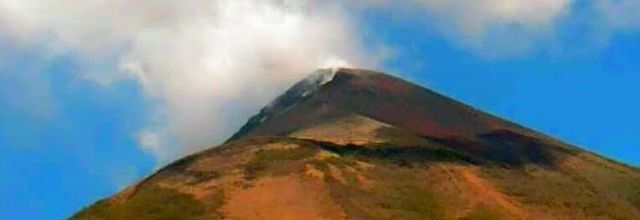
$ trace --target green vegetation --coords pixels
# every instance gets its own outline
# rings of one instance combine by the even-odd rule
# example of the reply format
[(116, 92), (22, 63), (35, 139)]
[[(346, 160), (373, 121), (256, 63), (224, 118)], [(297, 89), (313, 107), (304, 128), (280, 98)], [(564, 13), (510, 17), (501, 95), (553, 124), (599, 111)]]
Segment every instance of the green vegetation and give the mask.
[(479, 162), (459, 151), (453, 149), (441, 147), (437, 148), (419, 147), (401, 147), (385, 144), (373, 144), (361, 146), (357, 145), (338, 146), (327, 143), (317, 143), (324, 149), (335, 153), (344, 157), (351, 157), (366, 160), (375, 160), (382, 163), (389, 164), (397, 164), (410, 166), (416, 164), (421, 164), (429, 162), (448, 161), (474, 164)]
[[(482, 160), (478, 162), (461, 150), (444, 146), (429, 145), (416, 147), (387, 144), (351, 145), (342, 146), (319, 141), (285, 138), (252, 140), (251, 144), (234, 146), (234, 151), (225, 151), (234, 163), (223, 168), (206, 171), (199, 169), (187, 169), (193, 161), (185, 160), (176, 163), (149, 181), (144, 181), (140, 188), (130, 196), (101, 201), (81, 211), (70, 219), (224, 219), (220, 209), (234, 194), (224, 194), (250, 185), (251, 181), (234, 182), (230, 185), (216, 185), (204, 184), (219, 178), (222, 183), (230, 172), (226, 169), (242, 167), (246, 180), (276, 175), (304, 175), (307, 163), (324, 173), (313, 177), (324, 176), (323, 193), (329, 192), (332, 201), (351, 219), (438, 219), (459, 218), (465, 220), (491, 220), (508, 219), (513, 216), (494, 201), (483, 201), (485, 205), (465, 202), (474, 194), (465, 192), (465, 179), (454, 167), (469, 166), (479, 178), (494, 186), (511, 201), (529, 210), (540, 211), (552, 217), (572, 219), (592, 218), (613, 219), (637, 219), (640, 208), (640, 176), (630, 170), (613, 165), (604, 160), (596, 160), (590, 157), (564, 166), (543, 166), (533, 163), (517, 166), (507, 166)], [(206, 193), (204, 198), (197, 200), (190, 195), (171, 189), (159, 187), (157, 183), (168, 183), (172, 186), (196, 187)], [(311, 177), (302, 179), (309, 182), (318, 180)], [(200, 160), (205, 157), (192, 157), (192, 160)]]
[(374, 191), (380, 191), (380, 198), (384, 198), (379, 201), (379, 206), (384, 209), (400, 211), (404, 215), (402, 219), (442, 219), (444, 215), (444, 211), (442, 210), (433, 193), (425, 187), (422, 187), (411, 184), (402, 184), (393, 186), (393, 188), (386, 188), (378, 187)]
[(463, 220), (498, 220), (503, 219), (502, 214), (498, 211), (489, 207), (485, 206), (481, 206), (477, 207), (470, 213), (468, 217), (463, 218)]
[[(594, 183), (602, 179), (591, 179), (583, 177), (589, 175), (585, 171), (579, 172), (571, 172), (552, 170), (535, 167), (528, 167), (524, 169), (502, 169), (495, 167), (485, 167), (484, 171), (488, 174), (490, 178), (500, 189), (504, 193), (521, 199), (524, 204), (546, 207), (552, 210), (557, 210), (559, 215), (580, 216), (599, 216), (616, 219), (634, 219), (633, 214), (629, 211), (628, 207), (622, 205), (619, 200), (612, 197), (606, 197), (607, 193), (615, 192), (621, 190), (613, 185), (606, 186)], [(570, 213), (563, 213), (562, 210), (574, 210)], [(623, 194), (627, 196), (629, 192)], [(613, 180), (610, 177), (608, 181)]]
[[(360, 170), (358, 174), (375, 183), (371, 188), (364, 188), (357, 180), (356, 173), (348, 171), (344, 168), (353, 162), (352, 158), (334, 158), (336, 159), (324, 161), (327, 167), (330, 164), (341, 169), (343, 175), (346, 180), (346, 184), (330, 177), (326, 178), (331, 195), (335, 201), (339, 203), (344, 209), (347, 214), (355, 219), (445, 219), (445, 212), (436, 195), (429, 187), (421, 169), (417, 168), (408, 168), (391, 164), (376, 163), (376, 167), (369, 170)], [(321, 166), (317, 166), (328, 174), (330, 172)]]
[(185, 170), (184, 173), (189, 176), (192, 177), (191, 181), (188, 183), (193, 185), (209, 181), (213, 179), (216, 179), (222, 176), (220, 173), (212, 170), (210, 171), (197, 171)]
[(427, 146), (438, 145), (432, 142), (413, 133), (402, 130), (397, 128), (387, 127), (376, 129), (375, 133), (376, 137), (385, 140), (385, 143), (387, 143), (404, 146)]
[(313, 148), (305, 146), (297, 146), (299, 147), (288, 149), (267, 149), (269, 150), (262, 149), (256, 152), (255, 153), (250, 161), (244, 166), (245, 174), (245, 178), (249, 180), (254, 179), (266, 174), (276, 175), (289, 173), (286, 168), (296, 165), (291, 163), (291, 162), (300, 160), (312, 156), (315, 151)]
[(325, 158), (321, 160), (315, 160), (311, 161), (311, 164), (315, 166), (317, 168), (324, 172), (329, 172), (329, 164), (339, 167), (352, 166), (356, 166), (356, 160), (354, 157), (346, 156), (338, 156), (334, 157), (331, 157)]
[(630, 199), (629, 199), (633, 206), (634, 205), (639, 211), (640, 209), (640, 185), (639, 185), (634, 191), (630, 193)]
[(213, 197), (206, 202), (207, 206), (207, 209), (212, 210), (207, 212), (213, 213), (212, 214), (211, 219), (215, 219), (216, 220), (220, 219), (224, 219), (222, 214), (219, 209), (223, 206), (226, 200), (225, 199), (225, 195), (224, 191), (221, 189), (215, 193)]
[(180, 193), (174, 190), (155, 186), (149, 186), (141, 189), (130, 198), (120, 201), (102, 200), (98, 202), (90, 207), (86, 208), (70, 219), (113, 219), (118, 220), (122, 219), (151, 220), (197, 219), (210, 219), (205, 214), (205, 206), (200, 202), (188, 195)]

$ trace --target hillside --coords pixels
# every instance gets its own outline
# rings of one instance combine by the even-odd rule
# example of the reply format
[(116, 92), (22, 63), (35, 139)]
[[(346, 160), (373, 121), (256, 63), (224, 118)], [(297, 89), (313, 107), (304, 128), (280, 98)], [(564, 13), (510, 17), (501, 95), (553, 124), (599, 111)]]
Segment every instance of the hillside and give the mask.
[(396, 77), (372, 71), (352, 69), (320, 70), (292, 87), (253, 117), (227, 143), (181, 159), (165, 167), (114, 196), (101, 200), (77, 213), (71, 219), (640, 219), (640, 170), (602, 157), (481, 111)]

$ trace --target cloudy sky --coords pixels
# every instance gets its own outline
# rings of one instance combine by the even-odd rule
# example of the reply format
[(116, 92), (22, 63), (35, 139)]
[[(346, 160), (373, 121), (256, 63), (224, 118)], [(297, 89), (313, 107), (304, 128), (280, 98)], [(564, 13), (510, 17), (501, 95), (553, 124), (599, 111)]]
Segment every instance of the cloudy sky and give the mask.
[(396, 74), (482, 109), (552, 135), (587, 149), (630, 164), (640, 165), (640, 122), (638, 97), (640, 85), (640, 0), (357, 0), (348, 1), (328, 0), (165, 0), (143, 1), (111, 0), (2, 0), (0, 4), (0, 156), (0, 199), (0, 219), (61, 219), (101, 197), (107, 196), (176, 158), (222, 142), (260, 108), (293, 83), (319, 67), (346, 66), (377, 69)]

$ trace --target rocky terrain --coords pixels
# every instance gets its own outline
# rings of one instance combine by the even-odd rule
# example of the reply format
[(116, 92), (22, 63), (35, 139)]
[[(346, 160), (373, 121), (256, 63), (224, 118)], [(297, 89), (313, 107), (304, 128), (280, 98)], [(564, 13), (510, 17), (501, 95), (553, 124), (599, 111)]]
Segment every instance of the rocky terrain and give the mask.
[(640, 219), (640, 170), (611, 160), (483, 112), (424, 88), (390, 75), (371, 71), (354, 69), (320, 70), (295, 85), (253, 117), (226, 143), (178, 160), (112, 197), (101, 200), (77, 213), (72, 219), (595, 219)]

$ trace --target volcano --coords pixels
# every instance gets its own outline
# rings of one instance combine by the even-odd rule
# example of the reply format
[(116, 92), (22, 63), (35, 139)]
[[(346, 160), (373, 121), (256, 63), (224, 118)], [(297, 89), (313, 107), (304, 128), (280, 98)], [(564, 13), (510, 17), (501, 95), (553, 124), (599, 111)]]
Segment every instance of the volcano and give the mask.
[(99, 201), (75, 214), (71, 219), (640, 219), (640, 170), (605, 158), (519, 125), (489, 114), (402, 79), (379, 72), (357, 69), (335, 68), (319, 70), (296, 84), (254, 116), (225, 143), (178, 160), (113, 196)]

